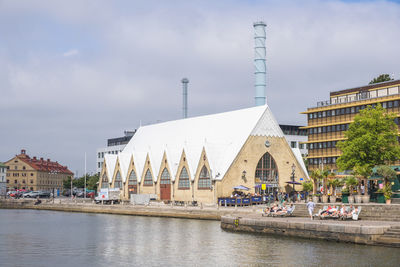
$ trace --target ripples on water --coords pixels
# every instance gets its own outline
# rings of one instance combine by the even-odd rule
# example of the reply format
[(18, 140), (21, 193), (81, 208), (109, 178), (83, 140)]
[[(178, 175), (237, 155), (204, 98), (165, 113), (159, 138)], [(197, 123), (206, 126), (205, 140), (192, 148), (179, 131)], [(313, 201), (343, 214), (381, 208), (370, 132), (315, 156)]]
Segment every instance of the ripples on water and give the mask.
[(0, 210), (0, 266), (143, 266), (300, 266), (400, 266), (400, 249), (359, 245), (262, 235), (226, 232), (220, 229), (220, 222), (195, 220), (108, 215), (29, 210)]

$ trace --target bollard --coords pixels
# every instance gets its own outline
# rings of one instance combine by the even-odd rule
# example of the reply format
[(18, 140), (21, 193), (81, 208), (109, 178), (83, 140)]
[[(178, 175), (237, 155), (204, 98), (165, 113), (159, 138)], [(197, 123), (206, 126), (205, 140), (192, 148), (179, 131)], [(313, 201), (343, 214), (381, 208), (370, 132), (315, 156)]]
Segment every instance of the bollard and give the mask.
[(227, 200), (225, 200), (224, 203), (225, 203), (225, 207), (227, 207)]

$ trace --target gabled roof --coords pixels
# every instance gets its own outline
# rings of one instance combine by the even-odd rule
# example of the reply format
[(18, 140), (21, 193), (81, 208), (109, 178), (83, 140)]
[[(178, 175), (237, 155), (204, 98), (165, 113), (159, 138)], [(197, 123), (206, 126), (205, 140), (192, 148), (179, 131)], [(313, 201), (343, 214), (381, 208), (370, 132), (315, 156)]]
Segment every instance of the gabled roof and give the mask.
[(112, 179), (116, 165), (117, 157), (117, 155), (109, 154), (105, 154), (104, 157), (104, 161), (106, 165), (106, 172), (108, 181), (111, 185)]
[(140, 127), (120, 155), (132, 155), (139, 177), (141, 177), (147, 154), (150, 160), (154, 175), (158, 174), (164, 151), (167, 156), (173, 179), (177, 176), (177, 168), (183, 151), (185, 151), (186, 157), (190, 170), (191, 179), (192, 179), (197, 167), (203, 147), (205, 149), (210, 165), (212, 178), (222, 179), (234, 159), (250, 135), (274, 136), (283, 137), (283, 133), (267, 105), (222, 113), (167, 122)]

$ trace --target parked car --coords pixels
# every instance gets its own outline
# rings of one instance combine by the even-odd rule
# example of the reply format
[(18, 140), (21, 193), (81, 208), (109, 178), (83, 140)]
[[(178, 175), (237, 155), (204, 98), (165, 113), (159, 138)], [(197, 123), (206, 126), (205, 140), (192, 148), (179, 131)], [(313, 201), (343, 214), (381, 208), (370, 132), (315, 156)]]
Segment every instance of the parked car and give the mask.
[(39, 196), (41, 198), (50, 198), (52, 194), (50, 192), (46, 191), (40, 191)]
[(35, 198), (39, 196), (40, 198), (40, 191), (33, 191), (25, 193), (23, 195), (24, 198)]

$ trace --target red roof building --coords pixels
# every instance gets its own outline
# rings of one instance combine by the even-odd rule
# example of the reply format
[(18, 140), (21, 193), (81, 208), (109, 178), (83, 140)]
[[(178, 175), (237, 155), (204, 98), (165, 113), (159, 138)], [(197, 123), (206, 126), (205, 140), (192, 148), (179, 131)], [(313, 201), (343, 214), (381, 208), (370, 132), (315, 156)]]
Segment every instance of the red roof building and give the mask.
[(17, 155), (8, 161), (4, 163), (7, 167), (7, 188), (9, 189), (41, 190), (50, 190), (57, 189), (62, 190), (63, 186), (63, 181), (73, 176), (73, 172), (70, 171), (67, 166), (63, 166), (56, 161), (51, 161), (50, 159), (38, 158), (36, 156), (32, 157), (26, 154), (26, 150), (22, 149), (20, 154)]

